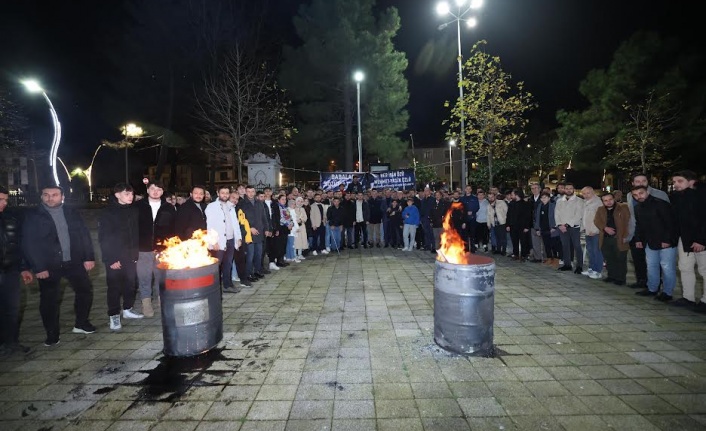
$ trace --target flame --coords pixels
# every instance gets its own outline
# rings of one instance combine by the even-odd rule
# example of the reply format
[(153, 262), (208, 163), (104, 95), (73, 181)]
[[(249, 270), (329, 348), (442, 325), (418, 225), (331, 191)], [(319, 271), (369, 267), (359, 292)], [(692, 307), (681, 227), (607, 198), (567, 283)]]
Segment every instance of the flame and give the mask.
[(157, 255), (158, 267), (164, 269), (174, 269), (195, 268), (209, 265), (214, 263), (218, 260), (211, 256), (208, 249), (209, 245), (217, 243), (217, 232), (213, 230), (209, 231), (203, 230), (197, 230), (193, 232), (191, 239), (183, 241), (177, 236), (165, 240), (160, 244), (166, 247), (162, 252)]
[(441, 235), (441, 245), (438, 251), (437, 260), (455, 264), (462, 264), (467, 265), (471, 263), (471, 254), (465, 251), (464, 241), (452, 225), (451, 219), (453, 211), (457, 210), (463, 212), (464, 210), (462, 202), (453, 202), (443, 218), (443, 231)]

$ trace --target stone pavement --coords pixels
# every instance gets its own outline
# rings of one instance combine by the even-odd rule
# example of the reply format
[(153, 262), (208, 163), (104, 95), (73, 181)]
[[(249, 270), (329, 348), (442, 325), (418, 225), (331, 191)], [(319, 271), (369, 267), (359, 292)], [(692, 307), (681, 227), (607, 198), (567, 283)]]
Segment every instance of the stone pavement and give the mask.
[(706, 317), (634, 295), (633, 290), (551, 270), (538, 264), (518, 263), (498, 257), (495, 305), (495, 341), (500, 353), (494, 358), (463, 357), (447, 353), (433, 344), (433, 260), (429, 253), (372, 248), (314, 257), (272, 274), (252, 288), (224, 298), (224, 341), (210, 353), (192, 360), (168, 361), (161, 355), (162, 339), (160, 318), (124, 322), (122, 332), (108, 332), (103, 268), (93, 271), (95, 297), (92, 319), (100, 331), (88, 336), (69, 333), (73, 323), (72, 289), (66, 289), (62, 310), (61, 345), (44, 348), (36, 283), (28, 288), (20, 341), (32, 347), (32, 353), (0, 359), (0, 430), (28, 430), (447, 430), (706, 430)]

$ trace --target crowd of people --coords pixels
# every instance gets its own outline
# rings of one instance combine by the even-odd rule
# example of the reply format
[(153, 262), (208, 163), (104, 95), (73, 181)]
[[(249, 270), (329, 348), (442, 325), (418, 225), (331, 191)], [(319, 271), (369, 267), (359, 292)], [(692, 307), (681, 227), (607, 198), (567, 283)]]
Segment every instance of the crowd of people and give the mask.
[[(649, 186), (647, 175), (635, 174), (625, 203), (621, 192), (597, 193), (592, 187), (582, 187), (579, 197), (573, 183), (559, 183), (553, 191), (531, 183), (529, 196), (518, 188), (501, 192), (497, 187), (456, 190), (366, 190), (356, 177), (338, 190), (256, 189), (251, 185), (220, 186), (212, 197), (204, 186), (194, 185), (186, 200), (165, 194), (163, 185), (155, 181), (148, 183), (145, 196), (140, 198), (129, 184), (116, 184), (111, 202), (100, 214), (98, 240), (106, 272), (108, 325), (111, 331), (120, 331), (124, 320), (153, 317), (159, 304), (157, 257), (167, 239), (176, 236), (187, 241), (196, 230), (216, 231), (217, 238), (208, 248), (218, 260), (222, 291), (232, 295), (252, 286), (273, 272), (315, 256), (361, 248), (386, 248), (433, 253), (439, 248), (445, 219), (461, 236), (468, 252), (505, 255), (517, 261), (533, 262), (621, 286), (627, 283), (628, 251), (632, 256), (636, 281), (629, 285), (639, 294), (706, 314), (706, 291), (697, 303), (695, 266), (702, 277), (706, 276), (706, 196), (692, 171), (675, 172), (671, 196)], [(96, 264), (90, 233), (79, 212), (65, 205), (63, 188), (53, 185), (42, 188), (42, 204), (28, 211), (22, 221), (7, 212), (8, 190), (0, 188), (0, 260), (1, 354), (27, 349), (19, 344), (20, 279), (26, 284), (38, 279), (41, 317), (46, 333), (46, 347), (60, 343), (59, 307), (61, 279), (66, 279), (75, 292), (73, 333), (90, 334), (97, 330), (89, 319), (94, 294), (88, 273)], [(677, 281), (677, 262), (681, 274), (682, 298), (672, 300)], [(134, 306), (139, 292), (140, 311)], [(584, 243), (588, 264), (584, 269)]]

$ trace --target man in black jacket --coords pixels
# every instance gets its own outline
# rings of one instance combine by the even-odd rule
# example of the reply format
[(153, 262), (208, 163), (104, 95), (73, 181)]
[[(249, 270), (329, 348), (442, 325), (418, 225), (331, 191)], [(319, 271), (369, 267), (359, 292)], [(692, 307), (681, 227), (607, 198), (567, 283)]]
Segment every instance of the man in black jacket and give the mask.
[(153, 280), (158, 287), (159, 283), (159, 273), (156, 269), (156, 253), (164, 248), (160, 244), (165, 240), (175, 235), (175, 219), (177, 213), (173, 206), (162, 199), (163, 189), (161, 183), (152, 181), (147, 186), (147, 198), (141, 200), (135, 205), (138, 211), (139, 255), (136, 268), (140, 295), (142, 302), (142, 311), (145, 317), (154, 317), (154, 309), (152, 304), (153, 288)]
[(342, 249), (346, 248), (353, 248), (355, 241), (355, 218), (356, 208), (354, 198), (355, 197), (354, 193), (346, 193), (343, 199), (340, 203), (340, 207), (342, 210), (342, 222), (345, 233), (345, 238), (342, 237), (342, 241), (345, 239), (345, 246), (340, 245)]
[(22, 254), (21, 245), (20, 218), (7, 210), (9, 195), (8, 190), (0, 185), (0, 357), (19, 351), (27, 354), (30, 349), (19, 344), (19, 321), (21, 297), (20, 276), (22, 277), (24, 284), (29, 284), (33, 279), (31, 272), (27, 270), (27, 266)]
[(245, 197), (238, 202), (237, 210), (242, 210), (249, 224), (252, 237), (252, 243), (246, 244), (246, 277), (248, 281), (254, 282), (265, 276), (262, 272), (262, 257), (266, 235), (267, 237), (269, 227), (264, 203), (255, 198), (256, 192), (254, 186), (248, 185), (245, 189)]
[(337, 251), (341, 248), (342, 230), (344, 215), (344, 211), (340, 205), (340, 200), (338, 197), (334, 197), (332, 205), (328, 208), (326, 217), (331, 233), (332, 249)]
[(529, 256), (530, 246), (530, 229), (532, 225), (532, 204), (524, 200), (524, 192), (520, 189), (514, 189), (510, 194), (511, 200), (508, 205), (507, 222), (507, 230), (510, 234), (513, 246), (513, 253), (512, 258), (516, 260), (527, 260)]
[(190, 194), (190, 198), (178, 207), (175, 220), (175, 233), (183, 240), (190, 239), (194, 231), (202, 229), (206, 231), (207, 227), (205, 212), (206, 205), (204, 201), (205, 193), (205, 187), (200, 185), (194, 185)]
[[(633, 239), (637, 248), (645, 250), (647, 266), (647, 289), (636, 292), (637, 295), (646, 296), (652, 296), (663, 302), (671, 301), (673, 291), (676, 285), (676, 263), (678, 235), (676, 220), (670, 204), (651, 195), (646, 186), (634, 186), (631, 192), (633, 199), (637, 201), (635, 208), (636, 228)], [(663, 291), (658, 293), (660, 281), (660, 268), (662, 272)]]
[(363, 185), (359, 181), (358, 175), (354, 175), (352, 178), (352, 182), (348, 184), (348, 185), (345, 190), (346, 195), (347, 194), (352, 194), (363, 193), (364, 189)]
[(706, 284), (701, 284), (704, 288), (700, 302), (696, 305), (696, 278), (694, 267), (697, 266), (703, 280), (706, 280), (706, 189), (700, 184), (696, 183), (697, 178), (694, 172), (686, 170), (675, 173), (672, 178), (674, 190), (671, 200), (673, 204), (679, 237), (678, 248), (678, 264), (680, 271), (683, 297), (670, 304), (677, 306), (687, 306), (698, 312), (706, 314)]
[(114, 200), (102, 211), (99, 222), (99, 230), (98, 234), (102, 255), (102, 260), (106, 267), (107, 297), (109, 324), (111, 330), (116, 331), (121, 329), (121, 312), (124, 319), (140, 319), (144, 316), (132, 310), (135, 299), (136, 264), (138, 257), (138, 232), (137, 211), (132, 205), (134, 197), (132, 185), (124, 183), (117, 183), (114, 188)]
[(65, 277), (75, 292), (74, 308), (75, 312), (75, 323), (72, 333), (91, 334), (97, 329), (88, 321), (93, 298), (92, 285), (87, 273), (95, 266), (94, 251), (89, 231), (79, 213), (63, 205), (64, 194), (62, 187), (51, 185), (43, 188), (41, 197), (42, 203), (27, 214), (22, 227), (22, 249), (32, 271), (38, 280), (40, 292), (40, 312), (47, 337), (44, 346), (52, 346), (58, 344), (60, 331), (59, 316), (61, 295), (60, 280)]

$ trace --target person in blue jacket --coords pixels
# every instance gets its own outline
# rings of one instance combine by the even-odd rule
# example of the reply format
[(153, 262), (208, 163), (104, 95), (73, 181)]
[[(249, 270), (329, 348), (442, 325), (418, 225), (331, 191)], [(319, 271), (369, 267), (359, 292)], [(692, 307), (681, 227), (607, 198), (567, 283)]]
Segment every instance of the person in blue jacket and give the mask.
[(403, 231), (404, 251), (412, 251), (415, 241), (416, 229), (420, 222), (420, 216), (419, 209), (414, 204), (414, 199), (410, 197), (407, 201), (407, 207), (403, 210), (402, 215), (404, 226)]

